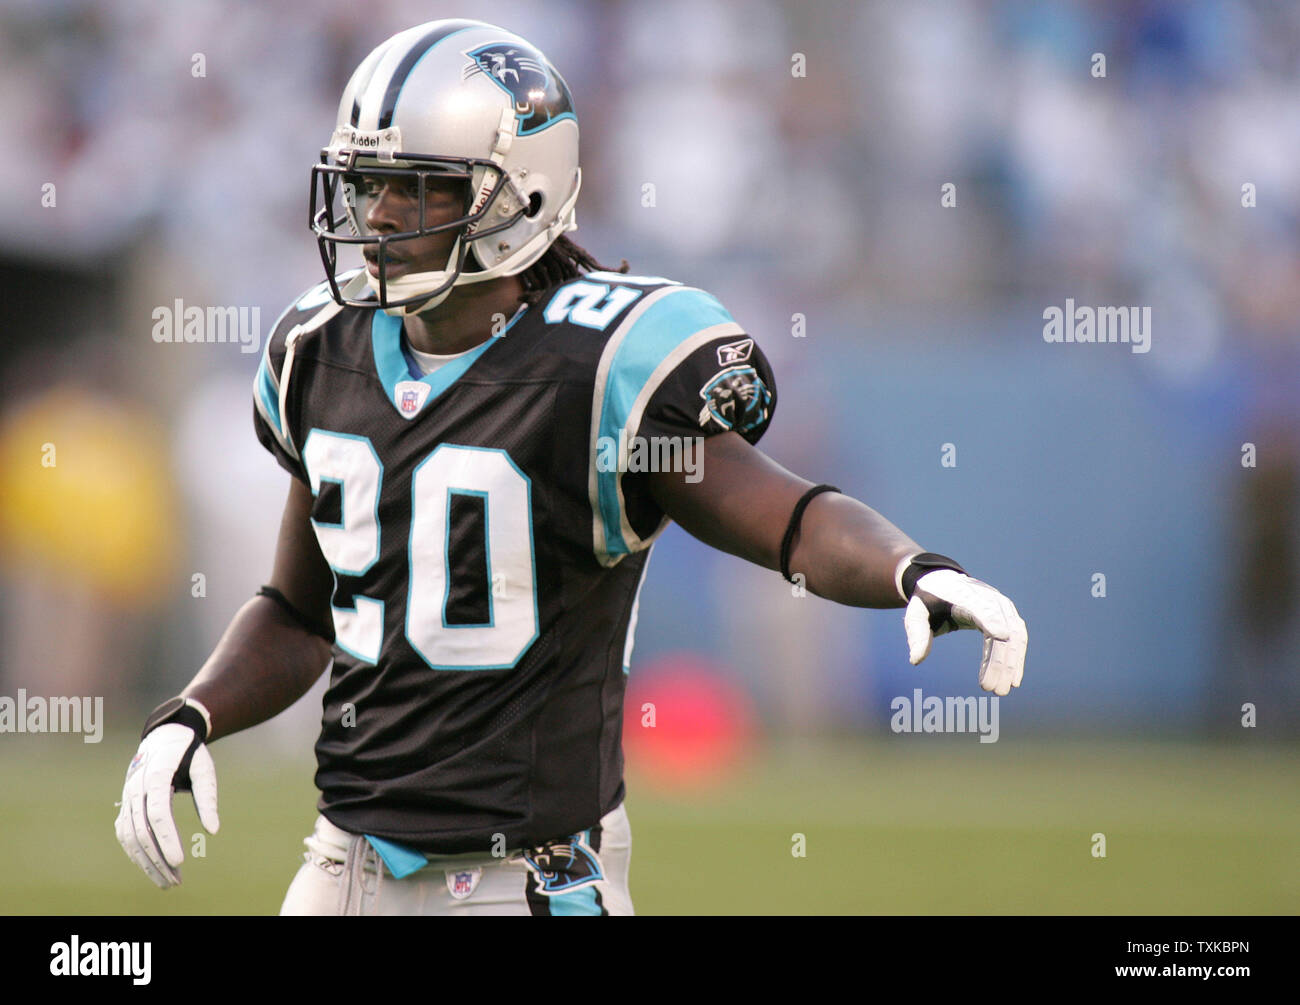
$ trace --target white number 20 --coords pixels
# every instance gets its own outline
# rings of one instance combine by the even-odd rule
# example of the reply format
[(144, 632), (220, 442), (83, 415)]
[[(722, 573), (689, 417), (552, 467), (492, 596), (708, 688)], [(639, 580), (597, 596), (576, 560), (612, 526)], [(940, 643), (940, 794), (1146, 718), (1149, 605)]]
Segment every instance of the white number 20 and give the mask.
[[(507, 669), (514, 666), (536, 639), (539, 631), (530, 482), (503, 450), (441, 444), (415, 467), (411, 480), (408, 586), (404, 624), (407, 641), (431, 668), (439, 670)], [(341, 485), (341, 521), (335, 524), (312, 521), (323, 555), (336, 575), (362, 576), (379, 560), (381, 533), (377, 511), (384, 469), (368, 438), (313, 429), (301, 451), (313, 494), (318, 496), (323, 480)], [(446, 623), (445, 609), (452, 588), (448, 550), (451, 499), (454, 494), (482, 497), (485, 515), (489, 618), (486, 624), (460, 625)], [(332, 608), (338, 647), (366, 663), (377, 663), (383, 643), (384, 601), (356, 595), (353, 609)]]

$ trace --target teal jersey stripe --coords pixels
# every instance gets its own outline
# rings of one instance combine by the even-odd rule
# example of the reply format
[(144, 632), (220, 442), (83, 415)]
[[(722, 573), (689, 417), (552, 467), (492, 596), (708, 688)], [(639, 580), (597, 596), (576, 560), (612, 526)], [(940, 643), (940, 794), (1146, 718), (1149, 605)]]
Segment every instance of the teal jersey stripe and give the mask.
[[(616, 349), (608, 372), (598, 427), (598, 437), (607, 437), (616, 442), (630, 415), (633, 405), (655, 370), (674, 349), (692, 335), (707, 328), (734, 320), (718, 300), (704, 291), (683, 287), (651, 305), (635, 322)], [(618, 490), (619, 471), (597, 471), (599, 509), (605, 532), (606, 551), (611, 556), (629, 554), (630, 548), (622, 534)], [(635, 435), (636, 430), (627, 430), (628, 436)]]

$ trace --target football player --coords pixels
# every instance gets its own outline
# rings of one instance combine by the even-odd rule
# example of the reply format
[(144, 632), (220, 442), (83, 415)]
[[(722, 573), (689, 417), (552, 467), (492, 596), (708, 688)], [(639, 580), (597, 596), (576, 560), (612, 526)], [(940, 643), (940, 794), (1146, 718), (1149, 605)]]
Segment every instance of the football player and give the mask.
[[(566, 83), (539, 50), (515, 34), (480, 22), (445, 19), (388, 38), (361, 63), (342, 94), (336, 128), (312, 173), (312, 223), (327, 276), (279, 319), (254, 382), (257, 437), (292, 476), (270, 582), (242, 608), (193, 682), (150, 715), (126, 780), (116, 832), (127, 853), (160, 888), (179, 883), (182, 852), (172, 812), (173, 790), (191, 790), (204, 828), (219, 827), (211, 742), (282, 712), (330, 668), (317, 753), (320, 815), (281, 913), (451, 913), (628, 914), (629, 824), (623, 808), (622, 708), (639, 592), (652, 544), (671, 519), (708, 544), (803, 581), (814, 594), (857, 607), (902, 607), (911, 663), (925, 659), (933, 636), (964, 627), (984, 633), (980, 686), (1001, 696), (1020, 683), (1028, 634), (1012, 603), (948, 558), (928, 552), (866, 505), (789, 473), (755, 448), (777, 405), (774, 378), (762, 351), (712, 295), (673, 281), (605, 269), (569, 239), (579, 192), (578, 121)], [(338, 275), (339, 246), (359, 247), (365, 267)]]

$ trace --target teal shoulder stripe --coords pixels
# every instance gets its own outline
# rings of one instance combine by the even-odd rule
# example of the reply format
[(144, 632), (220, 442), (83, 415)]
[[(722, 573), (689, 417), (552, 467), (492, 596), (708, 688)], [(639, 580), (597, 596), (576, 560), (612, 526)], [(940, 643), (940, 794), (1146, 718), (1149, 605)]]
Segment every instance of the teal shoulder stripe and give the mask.
[[(701, 330), (734, 320), (718, 300), (704, 291), (684, 287), (655, 302), (636, 319), (615, 350), (606, 379), (598, 426), (598, 436), (616, 442), (629, 417), (636, 400), (659, 365), (684, 341)], [(631, 550), (622, 533), (618, 492), (619, 471), (598, 471), (598, 499), (601, 518), (605, 529), (606, 552), (611, 555), (625, 555)], [(636, 430), (628, 430), (628, 436), (634, 435)]]

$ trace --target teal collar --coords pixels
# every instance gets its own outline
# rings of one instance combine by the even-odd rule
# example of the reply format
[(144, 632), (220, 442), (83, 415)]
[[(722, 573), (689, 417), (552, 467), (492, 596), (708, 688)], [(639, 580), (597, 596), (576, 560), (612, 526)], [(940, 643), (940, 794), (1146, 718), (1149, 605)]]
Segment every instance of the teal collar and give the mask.
[[(493, 336), (461, 357), (430, 373), (417, 378), (411, 374), (406, 357), (402, 350), (402, 319), (376, 309), (372, 321), (372, 344), (376, 370), (390, 404), (409, 419), (412, 400), (418, 400), (417, 409), (421, 409), (431, 400), (437, 397), (461, 377), (496, 340)], [(397, 386), (400, 382), (406, 385), (421, 384), (428, 386), (428, 391), (407, 399), (409, 409), (404, 412)]]

